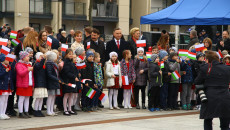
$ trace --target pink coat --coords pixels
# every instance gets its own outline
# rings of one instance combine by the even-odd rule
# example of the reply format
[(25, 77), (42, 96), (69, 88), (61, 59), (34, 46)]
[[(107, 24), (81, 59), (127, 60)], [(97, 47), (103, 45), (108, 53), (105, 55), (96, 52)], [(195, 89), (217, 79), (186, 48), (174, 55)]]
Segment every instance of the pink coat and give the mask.
[[(28, 66), (27, 66), (24, 64), (20, 62), (19, 61), (16, 65), (15, 70), (16, 68), (16, 87), (25, 88), (29, 87), (29, 75)], [(32, 73), (33, 86), (34, 88), (34, 77)]]

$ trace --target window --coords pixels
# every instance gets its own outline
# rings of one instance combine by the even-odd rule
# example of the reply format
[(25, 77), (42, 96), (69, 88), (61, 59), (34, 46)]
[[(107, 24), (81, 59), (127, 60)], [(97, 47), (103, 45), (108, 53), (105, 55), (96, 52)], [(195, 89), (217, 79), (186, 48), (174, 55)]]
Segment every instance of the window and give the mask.
[(2, 12), (2, 8), (3, 4), (2, 5), (2, 0), (0, 0), (0, 12)]
[(39, 14), (50, 14), (51, 12), (51, 0), (30, 0), (30, 13)]
[(30, 27), (33, 27), (36, 32), (40, 32), (40, 24), (38, 23), (30, 23)]
[(14, 0), (7, 0), (5, 1), (6, 3), (6, 12), (14, 12), (14, 2), (15, 4)]
[(30, 13), (41, 13), (42, 15), (43, 11), (43, 0), (30, 0)]
[(85, 5), (87, 4), (80, 2), (76, 2), (73, 0), (66, 0), (64, 1), (63, 2), (63, 7), (62, 5), (63, 9), (63, 14), (68, 15), (85, 15)]

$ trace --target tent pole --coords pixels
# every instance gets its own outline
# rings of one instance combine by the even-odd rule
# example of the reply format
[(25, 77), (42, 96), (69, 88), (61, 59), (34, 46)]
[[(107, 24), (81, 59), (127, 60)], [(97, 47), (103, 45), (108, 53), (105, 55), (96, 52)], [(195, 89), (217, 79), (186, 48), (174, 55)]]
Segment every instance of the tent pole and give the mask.
[(222, 34), (224, 30), (223, 28), (223, 24), (222, 26)]
[(175, 25), (175, 46), (178, 50), (179, 48), (179, 25)]

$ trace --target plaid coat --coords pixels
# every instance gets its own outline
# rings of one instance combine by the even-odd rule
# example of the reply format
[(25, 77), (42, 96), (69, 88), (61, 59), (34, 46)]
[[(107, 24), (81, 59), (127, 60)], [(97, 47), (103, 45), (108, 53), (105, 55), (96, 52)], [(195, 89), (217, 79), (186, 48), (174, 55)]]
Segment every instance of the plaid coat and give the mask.
[(133, 80), (137, 79), (136, 78), (136, 71), (135, 73), (134, 63), (132, 59), (129, 61), (129, 71), (126, 64), (126, 63), (124, 59), (122, 59), (120, 64), (121, 66), (121, 72), (122, 76), (127, 76), (128, 74), (129, 83), (133, 83)]

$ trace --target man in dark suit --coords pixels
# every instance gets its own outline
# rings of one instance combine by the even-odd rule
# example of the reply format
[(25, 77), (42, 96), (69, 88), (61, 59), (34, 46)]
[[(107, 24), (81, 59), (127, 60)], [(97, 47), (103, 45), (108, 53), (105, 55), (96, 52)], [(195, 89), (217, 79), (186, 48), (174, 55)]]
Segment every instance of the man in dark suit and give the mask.
[(107, 42), (106, 47), (106, 60), (107, 62), (110, 58), (109, 57), (109, 53), (113, 51), (117, 53), (118, 55), (118, 60), (121, 61), (122, 59), (122, 55), (123, 51), (129, 49), (128, 47), (128, 43), (124, 40), (121, 39), (122, 35), (122, 30), (119, 28), (115, 28), (113, 32), (114, 39), (110, 40), (112, 41)]
[(71, 44), (75, 42), (74, 36), (75, 32), (73, 29), (69, 31), (71, 32), (70, 33), (67, 37), (67, 43), (70, 43)]
[(57, 51), (60, 46), (60, 42), (50, 34), (52, 34), (52, 27), (48, 25), (44, 25), (46, 26), (44, 28), (47, 33), (48, 37), (50, 37), (52, 40), (52, 44), (51, 49), (56, 49)]
[[(123, 57), (122, 54), (124, 50), (128, 50), (129, 48), (129, 47), (128, 43), (124, 40), (122, 38), (122, 30), (119, 28), (115, 28), (113, 32), (114, 39), (110, 40), (112, 41), (107, 42), (106, 47), (106, 60), (107, 62), (110, 58), (109, 57), (109, 53), (113, 51), (115, 51), (118, 55), (118, 60), (121, 61)], [(123, 90), (121, 87), (118, 91), (118, 107), (123, 108), (122, 104), (123, 100)]]
[[(95, 50), (95, 52), (98, 52), (100, 54), (101, 60), (102, 65), (104, 66), (105, 62), (105, 49), (104, 42), (98, 39), (100, 35), (100, 32), (96, 29), (94, 28), (92, 31), (91, 36), (91, 40), (87, 42), (84, 46), (85, 50), (89, 49), (90, 48)], [(87, 49), (87, 45), (88, 43), (90, 47), (88, 48)]]

